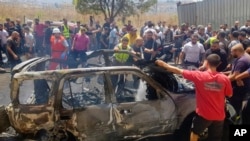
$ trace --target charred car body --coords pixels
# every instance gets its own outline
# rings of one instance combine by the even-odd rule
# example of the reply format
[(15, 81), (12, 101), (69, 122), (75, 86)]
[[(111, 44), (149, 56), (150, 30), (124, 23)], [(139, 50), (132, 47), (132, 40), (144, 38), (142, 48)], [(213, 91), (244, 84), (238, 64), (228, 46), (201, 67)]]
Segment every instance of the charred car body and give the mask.
[[(163, 73), (167, 74), (166, 70), (158, 73), (149, 73), (149, 71), (143, 71), (137, 67), (127, 66), (111, 67), (98, 67), (54, 70), (47, 70), (46, 67), (51, 60), (47, 58), (35, 58), (20, 64), (14, 68), (14, 75), (11, 84), (11, 103), (5, 108), (11, 125), (18, 133), (26, 135), (31, 135), (41, 140), (67, 140), (96, 141), (139, 140), (147, 137), (164, 135), (169, 134), (181, 134), (178, 140), (189, 140), (189, 130), (195, 108), (195, 96), (192, 90), (190, 92), (178, 91), (178, 83), (173, 84), (173, 75), (169, 74), (171, 78), (166, 75), (164, 79), (170, 81), (162, 86), (157, 81), (164, 78), (157, 74)], [(29, 99), (31, 94), (35, 95), (35, 99)]]

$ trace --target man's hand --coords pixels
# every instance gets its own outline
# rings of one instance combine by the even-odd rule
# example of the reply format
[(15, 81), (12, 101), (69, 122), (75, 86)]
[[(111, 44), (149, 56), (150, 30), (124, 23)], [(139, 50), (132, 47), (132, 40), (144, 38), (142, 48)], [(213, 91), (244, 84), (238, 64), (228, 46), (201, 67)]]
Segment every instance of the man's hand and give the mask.
[(199, 68), (200, 71), (205, 71), (206, 69), (206, 67), (204, 66), (202, 66), (200, 67)]
[(172, 66), (168, 64), (161, 60), (157, 60), (155, 63), (159, 66), (167, 70), (176, 74), (182, 74), (183, 72), (183, 70), (177, 67)]
[(168, 65), (168, 64), (161, 60), (156, 60), (155, 62), (158, 66), (163, 67), (163, 66), (167, 67)]
[(18, 60), (19, 59), (17, 55), (15, 53), (13, 56), (15, 60)]
[(236, 81), (237, 85), (238, 86), (244, 86), (244, 82), (242, 80), (238, 80)]

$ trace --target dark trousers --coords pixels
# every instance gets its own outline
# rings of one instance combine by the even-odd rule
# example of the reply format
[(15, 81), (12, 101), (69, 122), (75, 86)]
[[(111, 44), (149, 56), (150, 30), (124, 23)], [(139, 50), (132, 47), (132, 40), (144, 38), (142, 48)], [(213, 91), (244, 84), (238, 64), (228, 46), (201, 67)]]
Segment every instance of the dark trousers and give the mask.
[[(86, 51), (82, 51), (75, 50), (71, 51), (69, 56), (68, 57), (68, 64), (69, 68), (78, 68), (76, 67), (80, 64), (79, 63), (85, 64), (83, 63), (86, 63), (87, 59)], [(78, 58), (80, 59), (80, 62), (78, 63), (77, 57)]]
[(184, 64), (188, 66), (188, 65), (192, 65), (198, 68), (199, 66), (199, 62), (194, 62), (184, 61)]
[(0, 64), (3, 64), (3, 61), (2, 52), (6, 54), (7, 56), (6, 45), (1, 46), (0, 44)]
[(50, 56), (51, 56), (51, 45), (49, 44), (45, 44), (45, 53)]
[(243, 108), (242, 113), (242, 124), (245, 124), (250, 125), (250, 99), (248, 99), (246, 106)]
[(20, 63), (21, 63), (21, 59), (15, 60), (11, 60), (13, 59), (9, 60), (11, 72), (11, 81), (14, 75), (14, 72), (12, 71), (15, 66)]
[(202, 117), (198, 115), (196, 115), (193, 120), (192, 127), (192, 129), (191, 129), (195, 134), (200, 135), (204, 132), (207, 127), (208, 129), (208, 139), (206, 140), (211, 141), (221, 141), (222, 139), (223, 134), (224, 120), (209, 120), (205, 119)]
[(233, 95), (229, 100), (229, 101), (235, 109), (237, 114), (240, 115), (242, 107), (242, 103), (245, 97), (246, 97), (247, 91), (248, 89), (245, 87), (243, 87), (233, 86)]
[(36, 36), (35, 39), (35, 50), (38, 56), (44, 56), (45, 50), (43, 47), (43, 40), (44, 36)]

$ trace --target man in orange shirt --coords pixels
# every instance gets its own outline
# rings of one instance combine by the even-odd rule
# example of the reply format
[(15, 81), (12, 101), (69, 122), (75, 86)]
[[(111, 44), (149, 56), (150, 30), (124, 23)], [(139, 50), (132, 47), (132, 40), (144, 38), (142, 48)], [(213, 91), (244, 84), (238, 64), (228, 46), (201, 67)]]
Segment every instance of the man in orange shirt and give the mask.
[[(54, 28), (52, 33), (55, 35), (52, 35), (51, 40), (51, 58), (54, 59), (66, 59), (66, 55), (69, 47), (69, 44), (68, 44), (66, 39), (62, 36), (60, 30), (58, 28)], [(55, 62), (51, 62), (49, 68), (51, 70), (55, 70), (58, 65), (59, 64)]]

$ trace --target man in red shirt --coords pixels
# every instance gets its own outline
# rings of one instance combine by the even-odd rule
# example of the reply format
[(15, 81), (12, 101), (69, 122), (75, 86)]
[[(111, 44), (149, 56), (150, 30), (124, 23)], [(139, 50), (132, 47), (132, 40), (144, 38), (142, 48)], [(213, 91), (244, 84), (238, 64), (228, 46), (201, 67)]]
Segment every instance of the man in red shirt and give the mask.
[(35, 49), (38, 56), (44, 56), (45, 49), (43, 47), (44, 31), (46, 27), (44, 24), (40, 23), (39, 24), (39, 19), (36, 18), (35, 21), (34, 29), (35, 45)]
[(220, 64), (220, 57), (215, 54), (211, 54), (206, 58), (207, 62), (207, 66), (206, 64), (207, 71), (202, 72), (200, 71), (195, 71), (183, 70), (179, 68), (170, 65), (160, 60), (156, 60), (156, 64), (171, 72), (178, 74), (182, 74), (184, 78), (185, 78), (194, 82), (196, 89), (196, 115), (193, 121), (192, 130), (190, 138), (190, 141), (198, 141), (199, 135), (204, 132), (205, 129), (208, 128), (208, 141), (221, 141), (223, 131), (223, 127), (225, 115), (225, 96), (232, 97), (232, 88), (231, 83), (227, 76), (216, 71), (217, 66)]

